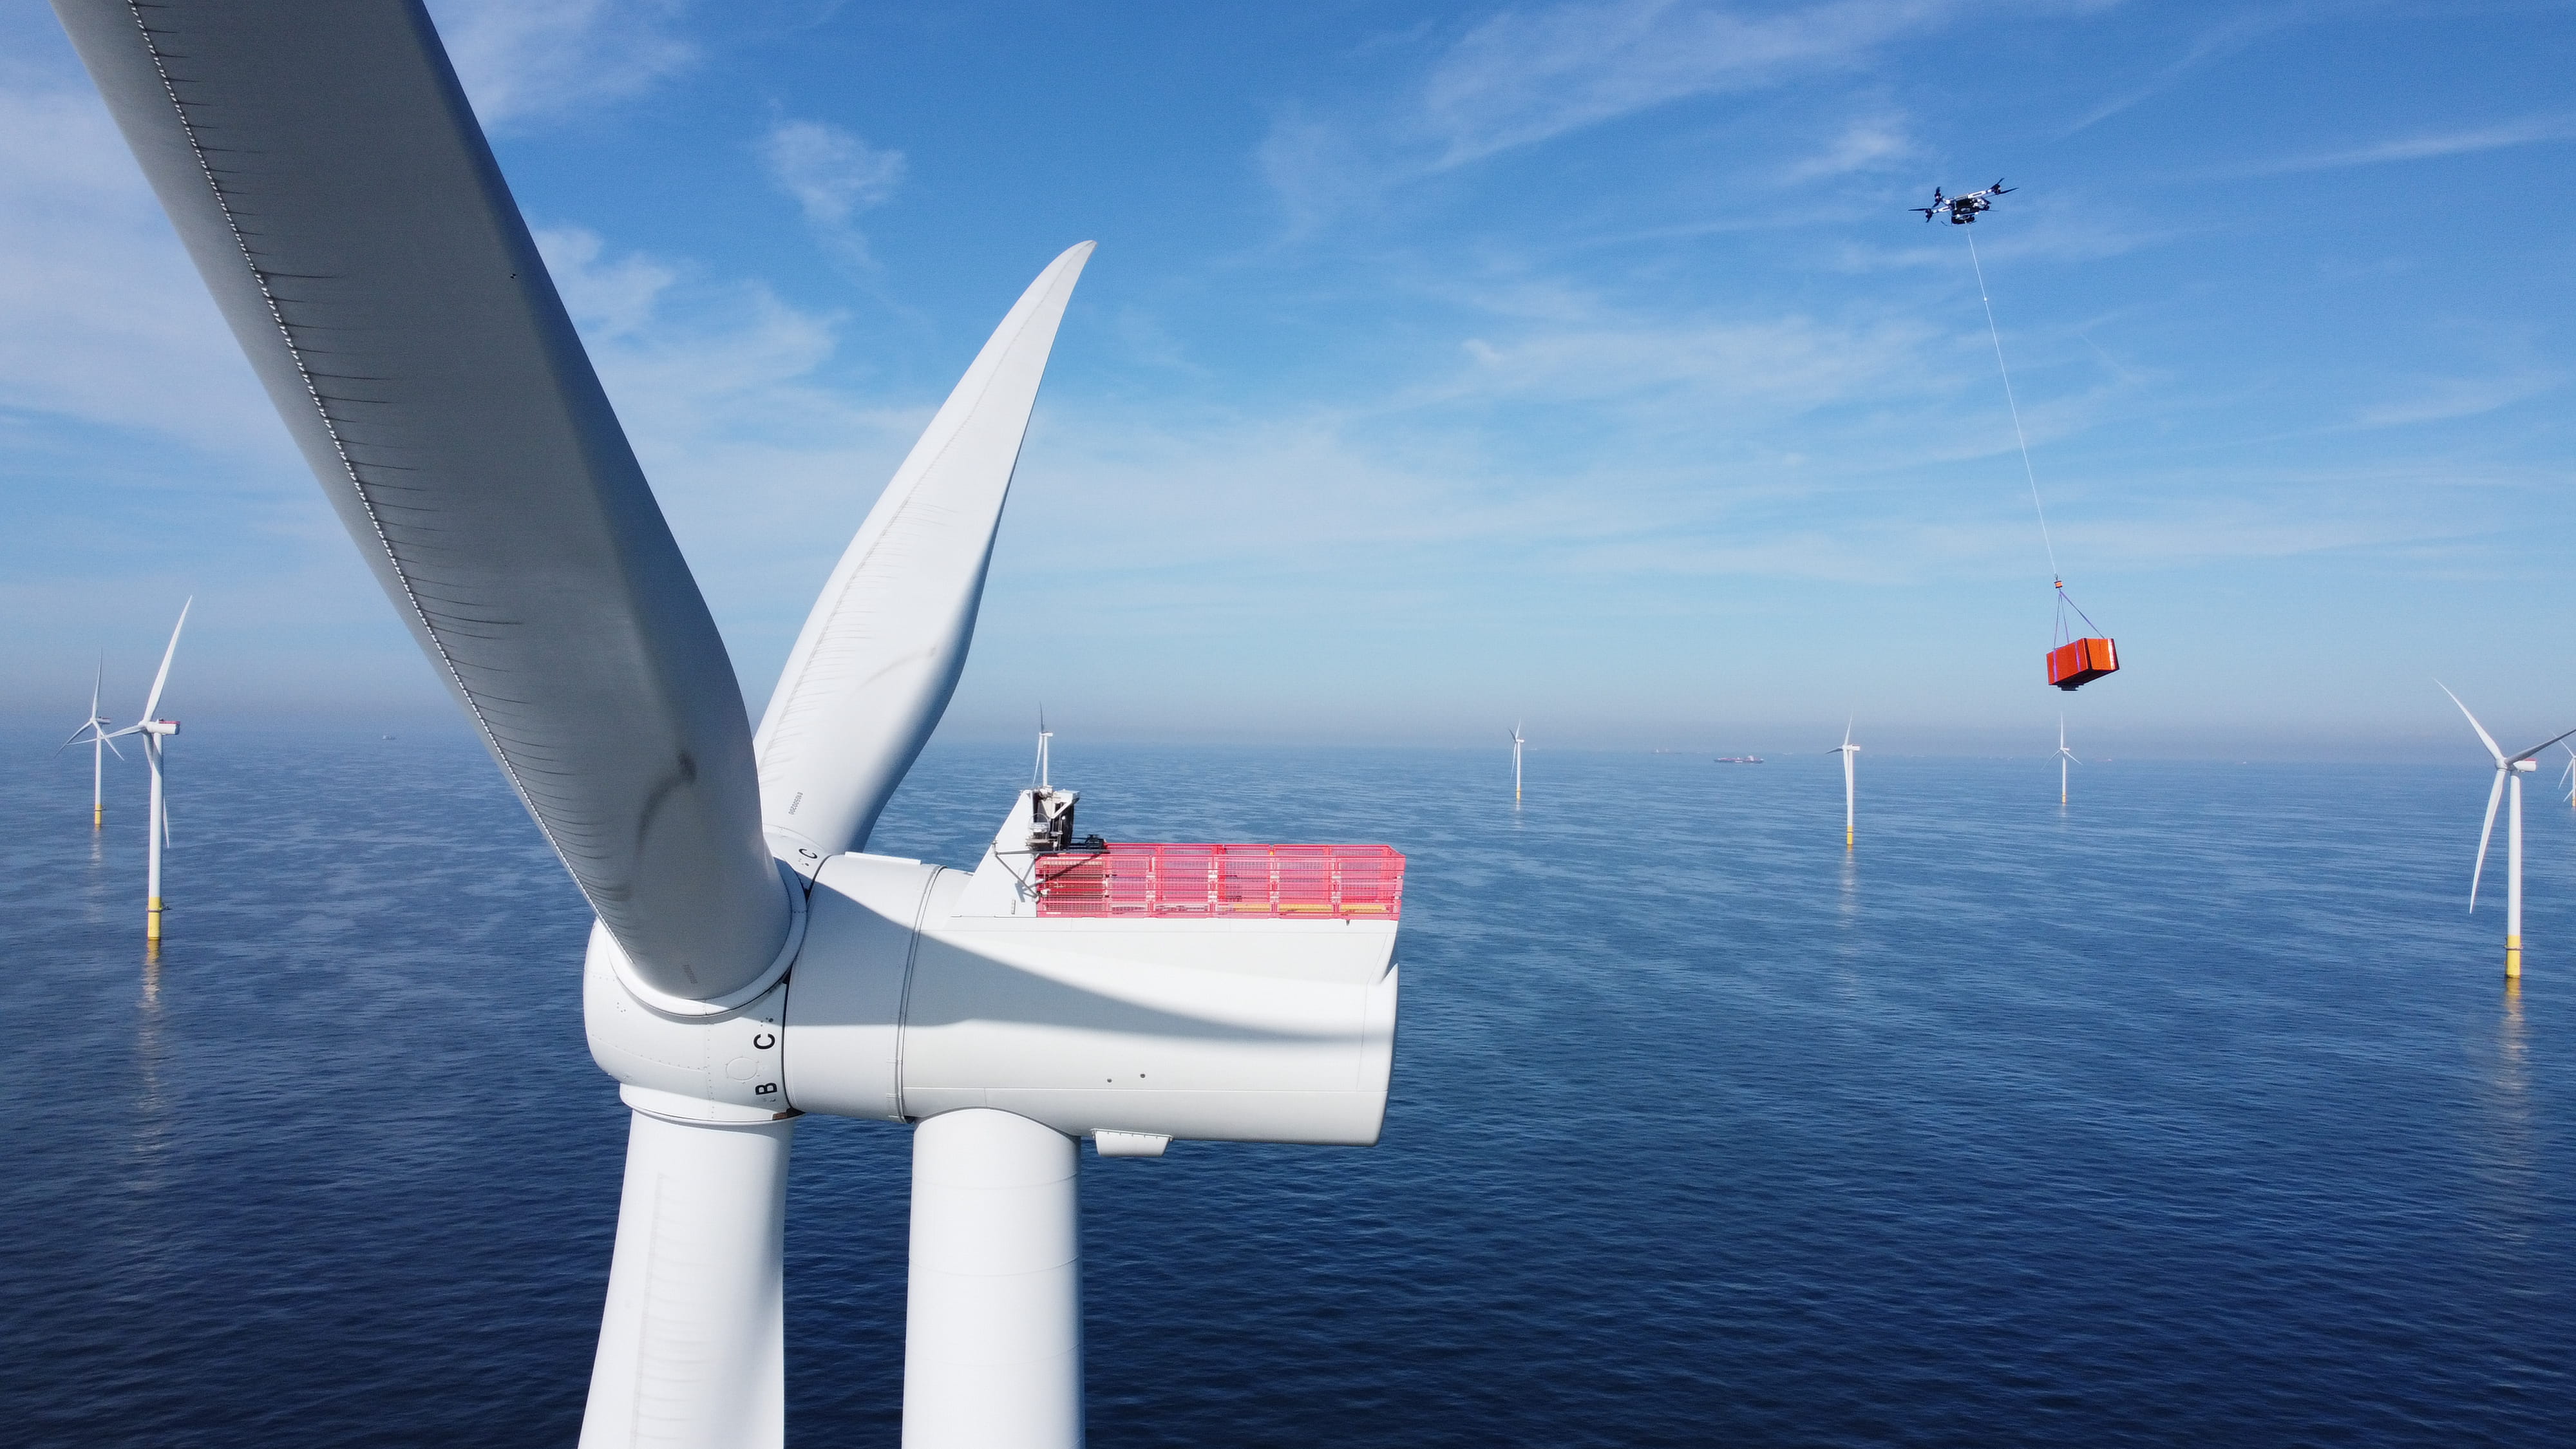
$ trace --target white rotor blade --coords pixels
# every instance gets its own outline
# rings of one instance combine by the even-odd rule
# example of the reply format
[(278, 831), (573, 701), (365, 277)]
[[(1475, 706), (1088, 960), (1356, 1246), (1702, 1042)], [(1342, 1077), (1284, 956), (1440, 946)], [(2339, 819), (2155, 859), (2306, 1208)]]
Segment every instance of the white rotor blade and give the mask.
[(726, 652), (419, 0), (56, 0), (56, 11), (273, 403), (388, 595), (645, 983), (688, 1000), (722, 998), (766, 974), (788, 929), (789, 903), (761, 835), (748, 725)]
[(2576, 729), (2571, 729), (2512, 757), (2517, 760), (2534, 760), (2551, 745), (2558, 744), (2576, 734)]
[(2500, 748), (2467, 707), (2458, 697), (2437, 681), (2437, 687), (2441, 687), (2468, 720), (2499, 766), (2506, 764), (2506, 758)]
[(804, 625), (756, 738), (763, 820), (781, 854), (811, 852), (802, 865), (862, 846), (882, 808), (938, 722), (964, 665), (995, 537), (1028, 420), (1063, 311), (1094, 244), (1084, 241), (1053, 260), (1011, 309), (868, 514)]
[(2483, 863), (2488, 847), (2501, 796), (2506, 784), (2506, 772), (2500, 769), (2497, 773), (2486, 809), (2470, 896), (2470, 909), (2474, 909), (2483, 868)]
[(165, 687), (175, 653), (175, 648), (194, 600), (191, 596), (183, 605), (143, 709), (142, 720), (155, 719), (159, 699)]

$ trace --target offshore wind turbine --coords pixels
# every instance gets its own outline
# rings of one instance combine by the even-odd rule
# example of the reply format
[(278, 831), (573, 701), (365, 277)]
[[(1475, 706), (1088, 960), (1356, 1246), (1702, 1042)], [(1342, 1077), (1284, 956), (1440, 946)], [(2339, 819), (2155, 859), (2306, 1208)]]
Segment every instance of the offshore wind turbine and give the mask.
[(1513, 779), (1515, 805), (1522, 802), (1522, 770), (1523, 748), (1525, 743), (1520, 724), (1516, 722), (1511, 734)]
[(2057, 752), (2061, 767), (2061, 806), (2068, 804), (2068, 763), (2081, 763), (2079, 759), (2072, 754), (2067, 742), (2064, 717), (2061, 713), (2060, 726), (2060, 741)]
[(2562, 744), (2561, 748), (2569, 757), (2568, 764), (2562, 772), (2560, 787), (2568, 791), (2568, 796), (2571, 806), (2576, 806), (2576, 749)]
[(168, 837), (162, 741), (180, 732), (179, 721), (158, 719), (157, 710), (175, 655), (175, 649), (194, 598), (185, 600), (137, 723), (109, 736), (138, 735), (149, 770), (150, 782), (147, 861), (147, 949), (157, 952), (162, 936), (163, 897), (161, 888), (162, 856)]
[(117, 750), (106, 727), (113, 722), (99, 713), (101, 686), (103, 682), (103, 657), (94, 676), (92, 704), (87, 720), (58, 749), (56, 754), (85, 739), (93, 745), (93, 832), (103, 829), (103, 759), (106, 753), (113, 752), (122, 760), (121, 750)]
[(2493, 758), (2497, 773), (2486, 808), (2468, 907), (2474, 911), (2485, 858), (2501, 796), (2510, 788), (2511, 799), (2508, 829), (2508, 888), (2506, 938), (2506, 979), (2518, 982), (2521, 972), (2521, 934), (2523, 866), (2522, 775), (2536, 771), (2536, 757), (2548, 747), (2576, 734), (2575, 728), (2509, 758), (2457, 695), (2437, 683), (2467, 719)]
[(1851, 741), (1851, 721), (1847, 721), (1846, 735), (1840, 745), (1825, 753), (1841, 755), (1846, 787), (1846, 850), (1851, 851), (1854, 846), (1856, 815), (1855, 757), (1861, 748)]
[[(910, 1124), (913, 1168), (903, 1419), (909, 1449), (1069, 1449), (1083, 1440), (1078, 1142), (1106, 1157), (1157, 1155), (1178, 1139), (1368, 1145), (1380, 1135), (1393, 1055), (1402, 859), (1384, 846), (1098, 846), (1072, 839), (1072, 790), (1021, 789), (973, 872), (863, 852), (875, 821), (938, 722), (963, 667), (1010, 481), (1051, 346), (1091, 243), (1065, 250), (1022, 294), (873, 506), (809, 616), (756, 734), (726, 651), (419, 0), (56, 0), (57, 13), (245, 353), (358, 548), (597, 915), (582, 971), (588, 1047), (631, 1109), (622, 1197), (581, 1443), (737, 1449), (783, 1443), (782, 1247), (786, 1173), (795, 1117), (816, 1112)], [(511, 1012), (534, 985), (480, 978), (465, 984)]]

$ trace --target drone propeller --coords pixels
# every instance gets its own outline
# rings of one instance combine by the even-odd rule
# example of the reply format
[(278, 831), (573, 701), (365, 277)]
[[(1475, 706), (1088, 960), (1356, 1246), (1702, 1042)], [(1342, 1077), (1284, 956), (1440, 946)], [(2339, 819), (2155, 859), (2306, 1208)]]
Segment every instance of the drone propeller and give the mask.
[(1994, 195), (2008, 194), (2014, 188), (2008, 188), (2003, 185), (2003, 178), (1999, 178), (1990, 190)]

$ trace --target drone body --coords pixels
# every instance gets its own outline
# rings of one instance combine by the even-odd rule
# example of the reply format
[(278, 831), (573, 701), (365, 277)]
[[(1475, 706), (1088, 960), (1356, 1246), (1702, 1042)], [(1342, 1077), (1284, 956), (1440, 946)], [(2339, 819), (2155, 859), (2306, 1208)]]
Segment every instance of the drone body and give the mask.
[(1925, 216), (1927, 223), (1944, 214), (1952, 225), (1968, 225), (1974, 223), (1978, 215), (1991, 209), (1992, 199), (2016, 189), (2005, 187), (2000, 178), (1991, 187), (1954, 197), (1945, 196), (1940, 188), (1936, 186), (1932, 206), (1909, 209)]

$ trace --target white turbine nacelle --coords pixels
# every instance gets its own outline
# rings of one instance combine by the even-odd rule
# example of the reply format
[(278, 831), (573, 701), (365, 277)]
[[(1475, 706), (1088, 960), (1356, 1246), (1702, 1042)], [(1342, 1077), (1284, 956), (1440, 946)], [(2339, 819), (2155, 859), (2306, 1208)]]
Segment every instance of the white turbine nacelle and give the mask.
[(1028, 823), (1067, 791), (1023, 791), (979, 869), (971, 874), (900, 858), (854, 853), (831, 857), (816, 871), (799, 950), (786, 980), (723, 1015), (686, 1016), (654, 1007), (607, 931), (595, 928), (585, 970), (585, 1013), (594, 1060), (621, 1083), (629, 1105), (675, 1120), (755, 1122), (797, 1112), (907, 1122), (970, 1108), (998, 1108), (1072, 1137), (1092, 1137), (1104, 1156), (1153, 1155), (1170, 1138), (1369, 1146), (1381, 1133), (1391, 1071), (1398, 978), (1394, 919), (1235, 917), (1068, 917), (1041, 915), (1026, 883), (1038, 853), (1027, 850)]
[(182, 731), (180, 722), (173, 720), (145, 720), (135, 727), (139, 733), (158, 736), (174, 736)]

